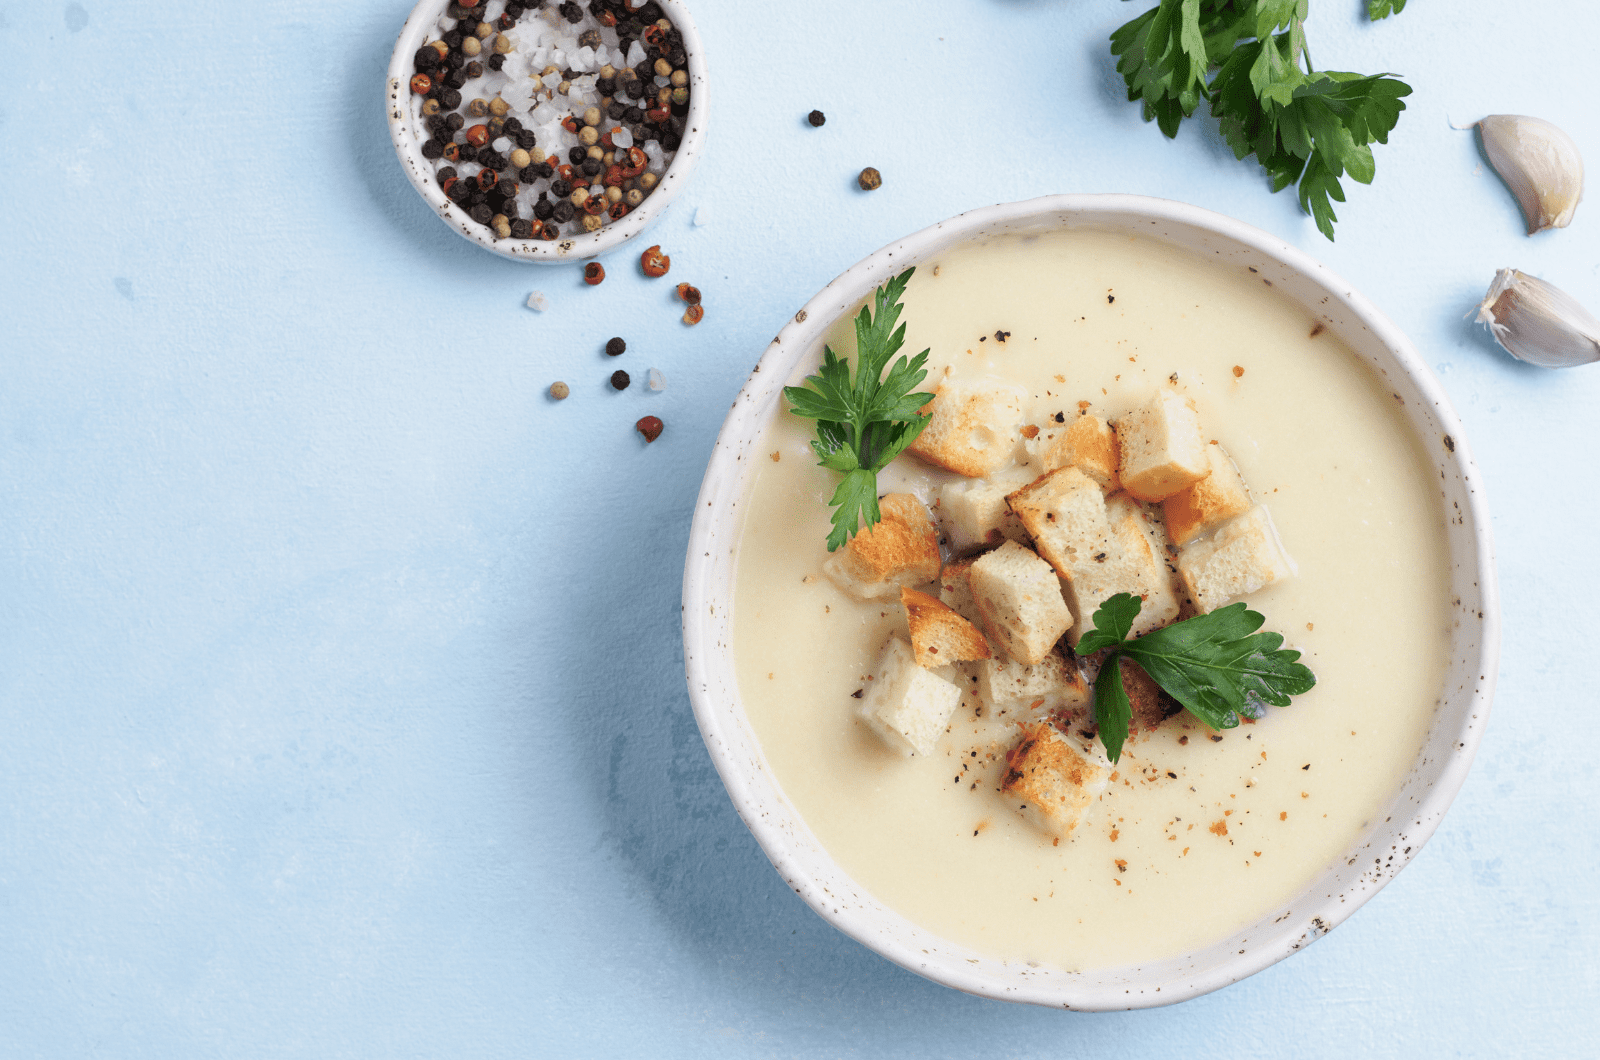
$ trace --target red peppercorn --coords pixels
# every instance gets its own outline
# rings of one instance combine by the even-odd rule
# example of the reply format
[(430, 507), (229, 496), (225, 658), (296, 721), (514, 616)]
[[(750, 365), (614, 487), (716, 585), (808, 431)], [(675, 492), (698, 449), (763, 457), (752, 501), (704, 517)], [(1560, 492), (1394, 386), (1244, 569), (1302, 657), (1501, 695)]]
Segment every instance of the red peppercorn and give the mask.
[(703, 319), (704, 313), (704, 307), (698, 304), (692, 304), (687, 306), (682, 318), (684, 324), (692, 326), (697, 324)]
[(580, 124), (576, 116), (569, 115), (561, 120), (561, 124), (567, 131), (576, 134), (579, 130)]
[(647, 165), (648, 158), (644, 151), (638, 147), (633, 147), (628, 149), (628, 160), (630, 168), (641, 170)]
[(600, 284), (605, 279), (605, 271), (603, 266), (596, 262), (589, 262), (584, 269), (584, 282), (591, 286)]
[(543, 222), (537, 219), (530, 219), (531, 229), (528, 239), (538, 239), (543, 238), (544, 226)]
[(648, 277), (659, 277), (664, 275), (670, 270), (670, 257), (662, 253), (659, 244), (646, 249), (641, 256), (641, 268)]
[(571, 184), (575, 182), (575, 171), (572, 165), (564, 163), (557, 167), (557, 173), (559, 178)]
[(610, 27), (614, 27), (617, 23), (616, 15), (607, 9), (596, 16), (597, 21), (603, 26)]
[(442, 153), (442, 157), (447, 161), (453, 164), (459, 161), (460, 157), (460, 145), (452, 141), (444, 146)]
[(625, 180), (622, 167), (615, 165), (608, 167), (602, 179), (602, 184), (607, 187), (616, 186), (620, 186)]
[(547, 241), (553, 241), (558, 238), (559, 228), (556, 224), (543, 224), (537, 237)]
[(664, 30), (658, 25), (652, 24), (646, 28), (643, 34), (643, 39), (646, 45), (660, 47), (664, 39), (665, 35)]
[(410, 79), (410, 88), (413, 93), (421, 95), (427, 95), (432, 88), (433, 84), (432, 80), (427, 74), (417, 73)]
[(481, 147), (489, 143), (489, 135), (487, 127), (481, 123), (468, 128), (465, 133), (465, 140), (474, 147)]
[(486, 191), (494, 187), (498, 180), (498, 175), (495, 170), (484, 168), (476, 176), (476, 181), (480, 189)]
[(659, 124), (666, 122), (670, 116), (670, 110), (665, 107), (658, 107), (648, 110), (646, 115), (648, 120), (652, 123)]
[(698, 289), (687, 283), (680, 283), (677, 287), (677, 295), (681, 300), (690, 305), (699, 305), (702, 299), (701, 293)]
[(644, 438), (647, 444), (655, 441), (661, 434), (664, 428), (662, 420), (658, 417), (652, 415), (643, 417), (636, 422), (635, 428)]
[(448, 198), (451, 189), (459, 180), (455, 177), (451, 177), (444, 180), (440, 185), (441, 189)]
[(606, 210), (607, 202), (603, 196), (590, 196), (580, 208), (584, 213), (597, 216)]
[(611, 205), (607, 211), (609, 218), (614, 221), (619, 220), (629, 212), (631, 208), (627, 203), (620, 201)]

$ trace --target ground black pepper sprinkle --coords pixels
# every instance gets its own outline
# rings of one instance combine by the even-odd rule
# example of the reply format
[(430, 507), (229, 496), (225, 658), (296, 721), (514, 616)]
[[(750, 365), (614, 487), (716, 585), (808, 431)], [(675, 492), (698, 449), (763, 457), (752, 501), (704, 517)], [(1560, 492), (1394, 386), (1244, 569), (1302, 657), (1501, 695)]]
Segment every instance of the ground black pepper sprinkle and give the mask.
[(606, 342), (605, 349), (605, 353), (609, 356), (615, 357), (620, 355), (625, 352), (627, 347), (624, 339), (620, 337), (613, 337)]
[(627, 372), (622, 370), (617, 370), (610, 376), (610, 384), (615, 390), (620, 391), (627, 389), (631, 381)]

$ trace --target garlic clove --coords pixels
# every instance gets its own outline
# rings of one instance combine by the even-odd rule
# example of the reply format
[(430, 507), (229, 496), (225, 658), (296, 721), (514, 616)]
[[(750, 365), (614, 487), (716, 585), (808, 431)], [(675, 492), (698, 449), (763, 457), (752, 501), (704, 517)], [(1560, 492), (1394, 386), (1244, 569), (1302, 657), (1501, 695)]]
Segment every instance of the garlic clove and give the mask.
[(1518, 200), (1526, 221), (1529, 235), (1550, 228), (1565, 227), (1570, 224), (1583, 192), (1583, 162), (1576, 143), (1560, 128), (1539, 118), (1517, 115), (1491, 115), (1477, 123), (1483, 145), (1491, 163)]
[(1476, 320), (1488, 327), (1498, 343), (1516, 358), (1528, 363), (1549, 368), (1571, 367), (1600, 360), (1600, 321), (1573, 298), (1546, 282), (1513, 269), (1500, 269), (1478, 309)]

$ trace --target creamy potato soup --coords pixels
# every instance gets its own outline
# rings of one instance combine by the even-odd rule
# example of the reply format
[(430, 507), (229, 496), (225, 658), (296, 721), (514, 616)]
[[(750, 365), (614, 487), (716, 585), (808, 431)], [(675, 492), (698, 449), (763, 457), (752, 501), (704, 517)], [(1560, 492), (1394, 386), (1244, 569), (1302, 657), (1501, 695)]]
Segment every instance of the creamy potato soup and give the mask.
[[(1160, 243), (1114, 234), (1070, 232), (1036, 237), (997, 237), (918, 268), (904, 299), (908, 355), (930, 347), (930, 380), (998, 378), (1027, 388), (1026, 424), (1089, 409), (1112, 421), (1172, 382), (1197, 405), (1204, 428), (1234, 458), (1256, 502), (1268, 507), (1299, 575), (1244, 598), (1317, 674), (1317, 687), (1253, 723), (1214, 733), (1185, 712), (1130, 741), (1091, 818), (1063, 841), (1032, 827), (999, 790), (1006, 749), (1017, 742), (1017, 721), (980, 716), (975, 696), (965, 696), (933, 756), (903, 757), (887, 747), (856, 714), (861, 690), (889, 636), (907, 627), (898, 599), (862, 604), (821, 576), (835, 474), (815, 465), (812, 423), (781, 411), (769, 428), (746, 503), (734, 602), (734, 645), (744, 706), (782, 789), (841, 868), (884, 903), (928, 930), (984, 953), (1076, 970), (1165, 959), (1219, 940), (1281, 907), (1353, 844), (1416, 758), (1442, 688), (1449, 624), (1444, 512), (1426, 460), (1382, 381), (1316, 321), (1247, 270), (1219, 266)], [(879, 492), (911, 491), (931, 506), (949, 474), (906, 455), (879, 478)], [(827, 338), (840, 355), (856, 354), (848, 317)]]

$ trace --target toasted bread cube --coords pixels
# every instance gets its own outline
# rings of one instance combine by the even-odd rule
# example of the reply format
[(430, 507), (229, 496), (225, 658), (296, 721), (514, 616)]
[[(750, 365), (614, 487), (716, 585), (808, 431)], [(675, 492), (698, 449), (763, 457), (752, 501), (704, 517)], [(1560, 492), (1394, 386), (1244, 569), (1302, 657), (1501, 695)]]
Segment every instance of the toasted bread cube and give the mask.
[(914, 590), (901, 588), (901, 601), (906, 610), (911, 641), (917, 663), (926, 669), (960, 662), (991, 658), (992, 653), (988, 642), (973, 624), (936, 598)]
[(866, 600), (897, 596), (901, 587), (925, 584), (937, 578), (942, 565), (935, 527), (925, 506), (911, 494), (888, 494), (879, 501), (881, 521), (870, 528), (857, 533), (823, 565), (823, 572), (841, 589), (857, 599)]
[(897, 636), (892, 636), (881, 654), (874, 678), (858, 710), (859, 716), (892, 748), (907, 756), (932, 754), (961, 698), (960, 687), (918, 666), (911, 645)]
[(1144, 405), (1124, 416), (1119, 423), (1117, 433), (1121, 448), (1120, 479), (1122, 487), (1139, 500), (1152, 503), (1163, 500), (1208, 475), (1211, 467), (1197, 412), (1189, 399), (1170, 389), (1162, 388)]
[(1031, 481), (1033, 476), (1025, 469), (1017, 469), (1000, 473), (988, 480), (958, 480), (941, 487), (938, 512), (952, 548), (958, 552), (996, 545), (1005, 540), (1013, 540), (1023, 544), (1031, 543), (1027, 532), (1006, 501), (1008, 495)]
[(1131, 636), (1138, 636), (1175, 621), (1180, 611), (1180, 601), (1168, 566), (1152, 545), (1141, 514), (1123, 514), (1113, 527), (1109, 544), (1104, 552), (1077, 562), (1064, 579), (1067, 600), (1075, 618), (1075, 625), (1068, 639), (1075, 646), (1083, 634), (1094, 628), (1094, 613), (1110, 597), (1119, 593), (1129, 593), (1141, 598), (1141, 609), (1131, 628)]
[(969, 572), (970, 589), (990, 643), (1001, 648), (1008, 656), (1029, 665), (1041, 662), (1072, 624), (1072, 617), (1061, 591), (1060, 582), (1050, 564), (1014, 542), (1007, 542), (998, 549), (976, 559)]
[(910, 451), (939, 466), (969, 477), (984, 478), (1011, 457), (1015, 449), (1026, 394), (1020, 387), (995, 381), (976, 383), (956, 383), (945, 381), (937, 387), (935, 399), (921, 411), (932, 419), (910, 447)]
[(1129, 699), (1131, 712), (1130, 737), (1140, 730), (1153, 731), (1167, 719), (1183, 711), (1182, 705), (1167, 693), (1133, 660), (1123, 657), (1119, 659), (1125, 692)]
[(1236, 597), (1257, 591), (1272, 584), (1295, 576), (1298, 567), (1285, 551), (1265, 506), (1257, 506), (1219, 529), (1212, 537), (1193, 542), (1181, 551), (1178, 561), (1180, 574), (1195, 606), (1202, 613), (1217, 609)]
[(1007, 753), (1007, 768), (1000, 787), (1006, 795), (1019, 802), (1019, 810), (1027, 820), (1042, 830), (1067, 839), (1075, 829), (1090, 819), (1096, 802), (1109, 784), (1111, 765), (1097, 745), (1088, 745), (1074, 736), (1064, 736), (1047, 723), (1041, 722), (1024, 729), (1022, 740)]
[(1181, 546), (1249, 510), (1251, 503), (1248, 491), (1236, 467), (1219, 445), (1208, 445), (1206, 449), (1210, 471), (1206, 477), (1165, 499), (1162, 504), (1168, 534), (1175, 545)]
[(1106, 492), (1115, 492), (1119, 487), (1120, 448), (1116, 431), (1099, 417), (1083, 414), (1068, 420), (1065, 426), (1048, 423), (1035, 436), (1024, 443), (1032, 465), (1040, 475), (1065, 467), (1076, 467), (1093, 480)]
[(978, 663), (979, 696), (991, 716), (1024, 713), (1040, 716), (1056, 710), (1083, 707), (1089, 702), (1089, 692), (1082, 673), (1075, 661), (1053, 651), (1037, 664), (1027, 665), (1014, 660), (991, 658)]
[(955, 560), (944, 566), (940, 578), (940, 600), (970, 622), (981, 629), (983, 620), (971, 591), (969, 573), (974, 560)]
[(1099, 486), (1079, 469), (1068, 467), (1050, 472), (1009, 496), (1008, 501), (1033, 539), (1038, 552), (1066, 577), (1077, 561), (1105, 552), (1111, 531), (1106, 517), (1105, 500)]

